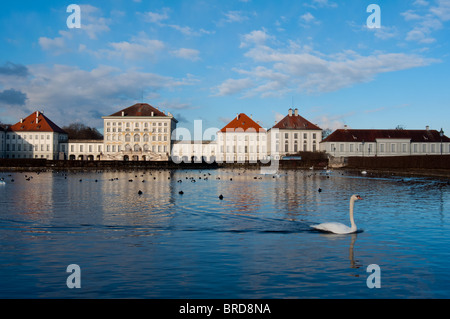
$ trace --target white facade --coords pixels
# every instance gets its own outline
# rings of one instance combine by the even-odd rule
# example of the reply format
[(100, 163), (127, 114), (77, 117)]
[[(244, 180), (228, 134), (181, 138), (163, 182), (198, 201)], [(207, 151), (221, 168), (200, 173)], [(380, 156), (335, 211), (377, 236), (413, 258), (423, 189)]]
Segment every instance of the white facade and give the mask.
[(103, 151), (104, 145), (103, 140), (70, 140), (67, 144), (67, 159), (72, 160), (101, 160), (103, 155)]
[[(156, 110), (146, 115), (138, 115), (140, 112), (132, 112), (120, 111), (117, 115), (103, 117), (104, 121), (104, 146), (102, 159), (107, 160), (132, 160), (141, 161), (168, 160), (171, 152), (172, 143), (171, 138), (172, 132), (176, 127), (177, 122), (170, 112), (166, 115)], [(153, 108), (146, 104), (145, 107)]]
[[(403, 130), (399, 131), (391, 130), (337, 130), (336, 136), (331, 135), (321, 142), (320, 149), (325, 152), (334, 157), (350, 157), (399, 156), (430, 155), (450, 154), (450, 139), (436, 130), (427, 130)], [(381, 137), (375, 137), (378, 133)], [(365, 139), (360, 138), (365, 135)]]
[(217, 143), (214, 141), (192, 141), (173, 141), (173, 145), (172, 149), (171, 158), (175, 163), (185, 163), (198, 162), (196, 163), (204, 162), (211, 163), (216, 161), (217, 149)]
[(64, 159), (66, 151), (67, 134), (45, 116), (42, 112), (36, 111), (26, 118), (21, 120), (4, 131), (4, 140), (3, 149), (4, 147), (5, 158), (36, 158), (53, 160), (60, 159)]
[(1, 126), (0, 128), (0, 158), (5, 158), (5, 140), (6, 142), (5, 132), (3, 128)]
[(267, 136), (267, 132), (257, 132), (253, 130), (248, 130), (244, 132), (218, 132), (217, 137), (217, 162), (254, 162), (268, 159)]
[(295, 110), (289, 109), (287, 116), (273, 126), (269, 131), (272, 134), (268, 134), (269, 138), (269, 144), (274, 144), (276, 152), (278, 152), (281, 157), (294, 154), (300, 152), (315, 152), (320, 150), (319, 144), (322, 139), (322, 129), (299, 115), (297, 107)]
[(65, 144), (67, 140), (67, 135), (55, 132), (10, 132), (8, 131), (5, 138), (6, 140), (5, 144), (6, 158), (41, 158), (53, 160), (60, 158), (60, 155), (66, 153)]

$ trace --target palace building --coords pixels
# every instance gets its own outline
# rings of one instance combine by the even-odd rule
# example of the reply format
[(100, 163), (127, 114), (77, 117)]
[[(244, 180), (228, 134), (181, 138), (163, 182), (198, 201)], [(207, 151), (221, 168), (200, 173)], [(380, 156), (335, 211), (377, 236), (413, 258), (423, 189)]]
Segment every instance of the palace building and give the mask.
[[(302, 151), (305, 152), (312, 152), (319, 151), (319, 144), (322, 139), (322, 129), (299, 115), (297, 107), (293, 112), (292, 108), (288, 110), (288, 115), (274, 125), (269, 131), (276, 129), (279, 131), (274, 135), (277, 142), (276, 147), (276, 151), (278, 151), (280, 156), (284, 156), (297, 153)], [(271, 133), (268, 137), (272, 137)]]
[(40, 158), (52, 160), (60, 159), (64, 159), (67, 152), (67, 142), (68, 138), (67, 133), (45, 116), (43, 112), (37, 111), (24, 118), (20, 119), (20, 121), (4, 130), (4, 136), (0, 140), (3, 140), (2, 148), (4, 153), (4, 158)]
[(423, 130), (387, 129), (338, 129), (331, 134), (321, 142), (321, 150), (332, 156), (336, 157), (367, 156), (365, 157), (385, 156), (433, 155), (450, 154), (450, 139), (444, 135), (443, 131), (431, 130), (428, 126)]
[(322, 128), (299, 115), (298, 109), (289, 109), (285, 117), (267, 130), (245, 113), (239, 113), (226, 125), (221, 129), (213, 129), (213, 136), (211, 140), (190, 140), (190, 133), (188, 140), (178, 140), (172, 139), (178, 122), (170, 112), (166, 113), (146, 103), (137, 103), (103, 118), (103, 140), (68, 140), (68, 134), (38, 110), (11, 126), (0, 125), (0, 158), (36, 158), (54, 160), (162, 161), (187, 162), (249, 163), (266, 162), (302, 152), (324, 152), (333, 157), (343, 158), (354, 156), (397, 156), (450, 154), (450, 140), (442, 131), (432, 130), (428, 127), (424, 130), (412, 130), (396, 129), (392, 130), (372, 129), (338, 129), (322, 141)]
[(171, 153), (172, 144), (171, 139), (171, 134), (176, 128), (177, 121), (170, 112), (166, 114), (158, 109), (148, 104), (142, 103), (138, 103), (108, 116), (102, 117), (104, 121), (104, 146), (102, 159), (107, 160), (128, 160), (143, 161), (168, 160)]

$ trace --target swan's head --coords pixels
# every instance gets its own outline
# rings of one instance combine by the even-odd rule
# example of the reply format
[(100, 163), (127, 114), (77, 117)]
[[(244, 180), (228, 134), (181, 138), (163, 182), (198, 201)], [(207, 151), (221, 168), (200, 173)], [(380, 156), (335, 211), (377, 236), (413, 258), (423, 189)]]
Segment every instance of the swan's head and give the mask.
[(360, 197), (360, 195), (353, 195), (352, 198), (354, 200), (361, 200), (364, 198)]

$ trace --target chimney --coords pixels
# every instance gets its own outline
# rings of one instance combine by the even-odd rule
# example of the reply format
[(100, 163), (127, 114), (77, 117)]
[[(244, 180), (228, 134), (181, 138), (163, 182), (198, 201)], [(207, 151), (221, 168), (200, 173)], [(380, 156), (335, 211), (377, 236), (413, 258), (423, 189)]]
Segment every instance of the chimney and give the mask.
[(294, 113), (295, 116), (298, 116), (298, 108), (295, 108)]
[(122, 117), (125, 116), (125, 112), (123, 110), (121, 114)]
[(429, 126), (427, 124), (426, 129), (428, 132), (429, 130)]
[(151, 114), (152, 118), (154, 116), (154, 112), (152, 110)]
[(344, 125), (344, 129), (347, 130), (348, 126), (347, 128), (347, 125)]
[(277, 122), (275, 119), (275, 124), (276, 126)]
[(238, 121), (239, 117), (239, 113), (238, 112), (236, 118)]
[(290, 108), (288, 112), (289, 116), (292, 116), (292, 108)]
[(21, 118), (20, 121), (20, 123), (23, 123), (23, 118)]
[(40, 122), (39, 121), (38, 116), (39, 118), (39, 111), (36, 111), (36, 123)]
[(252, 120), (252, 113), (250, 117)]

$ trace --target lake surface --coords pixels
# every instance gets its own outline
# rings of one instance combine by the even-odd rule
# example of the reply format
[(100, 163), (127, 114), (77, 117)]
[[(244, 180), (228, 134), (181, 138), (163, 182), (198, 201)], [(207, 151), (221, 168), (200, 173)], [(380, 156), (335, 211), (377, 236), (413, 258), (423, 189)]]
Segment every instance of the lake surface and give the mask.
[[(0, 298), (298, 298), (449, 298), (450, 294), (450, 188), (447, 180), (379, 175), (362, 175), (358, 172), (334, 171), (327, 175), (324, 171), (282, 171), (280, 178), (260, 174), (260, 170), (199, 170), (158, 171), (154, 170), (84, 172), (0, 172), (5, 182), (0, 188)], [(365, 198), (355, 204), (355, 220), (360, 232), (349, 235), (330, 235), (311, 230), (310, 225), (330, 221), (337, 221), (349, 225), (349, 197), (356, 193)], [(81, 270), (81, 289), (68, 289), (66, 282), (69, 274), (66, 270), (69, 264), (78, 264)], [(366, 269), (371, 264), (379, 265), (381, 288), (368, 288), (367, 279), (372, 273)]]

